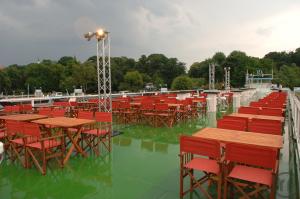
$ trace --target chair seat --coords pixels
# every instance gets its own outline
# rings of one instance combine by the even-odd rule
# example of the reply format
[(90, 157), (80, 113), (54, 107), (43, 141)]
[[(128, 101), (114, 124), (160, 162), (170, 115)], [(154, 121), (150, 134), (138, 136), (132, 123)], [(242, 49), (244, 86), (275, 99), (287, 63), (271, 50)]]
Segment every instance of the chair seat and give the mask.
[(193, 159), (185, 165), (186, 168), (198, 170), (207, 172), (211, 173), (218, 174), (220, 170), (219, 166), (216, 160), (201, 158), (195, 158)]
[[(44, 140), (44, 145), (45, 149), (53, 148), (58, 146), (61, 145), (61, 141), (53, 140), (46, 140), (45, 142)], [(28, 147), (39, 149), (43, 149), (42, 148), (41, 142), (33, 142), (35, 143), (27, 144), (27, 148)]]
[(95, 135), (96, 136), (100, 135), (104, 135), (108, 134), (109, 131), (104, 129), (91, 129), (93, 130), (88, 130), (81, 132), (84, 134)]
[(272, 185), (272, 172), (269, 170), (258, 168), (251, 167), (242, 165), (236, 165), (230, 173), (228, 177), (235, 178), (247, 181), (252, 182), (258, 183), (270, 186)]
[(12, 142), (16, 144), (23, 145), (24, 143), (22, 138), (19, 138), (15, 139), (9, 141)]

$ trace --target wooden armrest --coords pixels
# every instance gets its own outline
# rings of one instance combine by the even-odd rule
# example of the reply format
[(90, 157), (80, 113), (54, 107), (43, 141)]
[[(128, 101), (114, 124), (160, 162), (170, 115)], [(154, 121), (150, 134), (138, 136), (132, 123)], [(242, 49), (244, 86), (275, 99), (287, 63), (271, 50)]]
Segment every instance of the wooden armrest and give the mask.
[(55, 139), (64, 137), (63, 133), (62, 135), (57, 135), (43, 138), (39, 139), (39, 140), (43, 142), (43, 141)]

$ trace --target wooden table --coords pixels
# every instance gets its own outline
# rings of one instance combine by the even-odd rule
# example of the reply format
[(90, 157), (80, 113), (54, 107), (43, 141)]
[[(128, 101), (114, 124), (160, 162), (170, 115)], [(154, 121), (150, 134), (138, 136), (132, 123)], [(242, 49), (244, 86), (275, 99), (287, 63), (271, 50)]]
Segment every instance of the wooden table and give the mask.
[(244, 117), (250, 119), (254, 118), (257, 119), (263, 119), (274, 120), (284, 122), (284, 117), (276, 116), (259, 115), (251, 114), (234, 113), (233, 113), (228, 116)]
[(10, 115), (0, 116), (0, 120), (8, 120), (23, 121), (23, 122), (35, 120), (45, 118), (46, 118), (48, 117), (44, 115), (32, 114), (13, 114), (15, 115)]
[[(64, 161), (64, 165), (68, 161), (71, 155), (75, 148), (82, 156), (84, 156), (85, 158), (86, 154), (83, 150), (79, 145), (78, 143), (81, 132), (84, 125), (87, 125), (96, 123), (96, 121), (94, 120), (80, 119), (75, 118), (59, 117), (53, 117), (55, 118), (51, 118), (36, 120), (31, 122), (46, 126), (54, 126), (62, 128), (67, 136), (68, 136), (72, 143), (72, 145), (67, 153), (65, 158)], [(75, 132), (68, 131), (68, 128), (73, 128), (78, 130)]]
[(259, 133), (240, 131), (223, 129), (215, 128), (205, 128), (196, 133), (192, 136), (203, 138), (214, 140), (216, 140), (224, 144), (229, 143), (239, 143), (253, 145), (267, 147), (269, 147), (277, 150), (283, 147), (283, 137), (279, 135), (275, 135)]

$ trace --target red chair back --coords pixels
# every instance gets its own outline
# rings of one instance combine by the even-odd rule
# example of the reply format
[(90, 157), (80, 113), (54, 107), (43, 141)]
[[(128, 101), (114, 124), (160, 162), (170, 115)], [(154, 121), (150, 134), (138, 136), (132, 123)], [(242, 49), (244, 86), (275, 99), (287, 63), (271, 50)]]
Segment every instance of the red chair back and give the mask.
[(41, 115), (45, 115), (50, 117), (51, 115), (51, 109), (49, 108), (41, 108), (38, 110), (38, 114)]
[(232, 143), (228, 143), (230, 144), (226, 144), (225, 160), (229, 160), (230, 161), (249, 165), (253, 166), (257, 166), (266, 168), (275, 169), (276, 165), (277, 153), (277, 151), (273, 149), (261, 147), (251, 145)]
[(26, 136), (27, 135), (35, 137), (41, 137), (41, 134), (40, 129), (38, 124), (32, 123), (24, 123), (24, 127), (23, 125), (24, 129), (23, 132)]
[(205, 139), (191, 136), (186, 136), (184, 135), (180, 137), (180, 153), (185, 153), (183, 152), (189, 153), (205, 156), (217, 159), (220, 158), (220, 143), (216, 141), (210, 140)]
[(5, 113), (9, 113), (12, 112), (12, 106), (4, 106), (4, 111)]
[(17, 121), (13, 120), (6, 120), (5, 123), (7, 135), (10, 136), (14, 135), (18, 133), (23, 133), (23, 129), (24, 123), (22, 122)]
[(248, 131), (253, 132), (263, 133), (270, 134), (278, 135), (282, 135), (282, 125), (281, 121), (272, 120), (262, 119), (256, 119), (254, 118), (249, 122), (248, 127)]
[(169, 110), (168, 104), (155, 104), (155, 110), (158, 111), (164, 111)]
[(154, 109), (154, 104), (152, 103), (142, 103), (141, 106), (140, 110), (149, 110), (153, 111)]
[(128, 102), (120, 102), (120, 104), (119, 108), (122, 109), (130, 109), (130, 103)]
[(263, 107), (261, 111), (258, 113), (261, 115), (277, 116), (282, 116), (283, 114), (282, 109), (278, 108), (267, 108)]
[(97, 122), (110, 122), (111, 124), (112, 120), (112, 114), (109, 112), (95, 112), (95, 118)]
[(117, 102), (113, 101), (112, 104), (112, 109), (114, 110), (119, 109), (120, 105), (120, 102)]
[(240, 107), (238, 111), (238, 113), (249, 114), (259, 114), (260, 108), (256, 107)]
[(258, 102), (250, 102), (250, 107), (263, 107), (264, 105), (264, 103)]
[(247, 131), (247, 121), (243, 120), (237, 120), (223, 119), (219, 119), (217, 122), (217, 128), (228, 129), (242, 131)]
[(22, 111), (26, 112), (31, 111), (32, 111), (32, 105), (30, 104), (26, 104), (22, 105)]
[(94, 115), (93, 112), (87, 111), (79, 111), (78, 114), (77, 118), (80, 119), (88, 119), (93, 120), (94, 119)]
[(18, 113), (21, 111), (21, 106), (19, 105), (13, 105), (15, 106), (11, 106), (11, 112)]
[(53, 109), (51, 112), (51, 116), (54, 117), (64, 117), (65, 115), (65, 111), (66, 113), (65, 109)]

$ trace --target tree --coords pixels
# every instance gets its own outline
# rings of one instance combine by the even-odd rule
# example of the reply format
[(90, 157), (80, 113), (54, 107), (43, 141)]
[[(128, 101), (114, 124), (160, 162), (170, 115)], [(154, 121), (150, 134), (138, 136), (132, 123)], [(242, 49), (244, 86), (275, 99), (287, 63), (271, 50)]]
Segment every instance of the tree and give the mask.
[(174, 79), (172, 83), (172, 90), (185, 90), (192, 89), (193, 83), (192, 79), (185, 75), (181, 76), (179, 76)]
[(232, 68), (231, 69), (231, 85), (234, 87), (244, 87), (245, 83), (245, 77), (247, 69), (247, 67), (249, 64), (249, 59), (245, 52), (238, 51), (233, 51), (226, 59), (225, 64), (224, 62), (225, 66)]
[(123, 81), (120, 85), (120, 90), (124, 90), (137, 91), (143, 88), (143, 79), (141, 74), (137, 71), (130, 71), (129, 73), (128, 71), (124, 77), (124, 83)]
[(6, 94), (7, 94), (7, 92), (11, 87), (11, 83), (9, 78), (5, 71), (2, 69), (0, 69), (0, 93), (2, 93), (2, 92)]
[(279, 72), (275, 77), (274, 83), (279, 83), (283, 85), (284, 87), (288, 87), (292, 89), (295, 87), (300, 86), (300, 67), (294, 66), (296, 65), (290, 66), (285, 65), (281, 67)]

